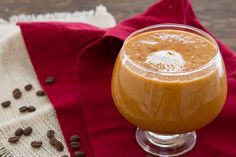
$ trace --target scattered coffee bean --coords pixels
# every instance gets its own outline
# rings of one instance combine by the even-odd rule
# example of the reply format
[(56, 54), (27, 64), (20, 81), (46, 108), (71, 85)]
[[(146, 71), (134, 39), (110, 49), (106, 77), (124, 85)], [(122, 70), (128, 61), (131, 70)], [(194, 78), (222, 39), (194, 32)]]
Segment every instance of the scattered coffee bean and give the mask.
[(49, 139), (49, 143), (56, 148), (57, 151), (63, 151), (64, 147), (63, 144), (54, 137), (53, 137)]
[(39, 96), (45, 96), (45, 92), (41, 90), (40, 90), (36, 92), (36, 95)]
[(55, 78), (53, 77), (47, 77), (45, 81), (46, 84), (53, 84), (55, 82)]
[(64, 147), (62, 143), (57, 140), (58, 141), (54, 143), (56, 144), (54, 145), (57, 151), (63, 151)]
[(144, 157), (153, 157), (149, 154)]
[(15, 89), (14, 89), (12, 93), (15, 94), (13, 93), (17, 93), (21, 91), (19, 90), (21, 89), (17, 88)]
[(33, 106), (30, 106), (26, 109), (30, 112), (33, 112), (37, 109)]
[(23, 132), (23, 135), (28, 136), (32, 133), (32, 128), (30, 127), (26, 127)]
[(23, 133), (23, 129), (22, 128), (18, 128), (15, 132), (15, 136), (21, 136)]
[(54, 130), (48, 130), (47, 133), (47, 137), (49, 138), (53, 138), (55, 134)]
[(19, 99), (22, 95), (21, 91), (19, 90), (21, 89), (16, 88), (18, 89), (14, 89), (13, 92), (13, 96), (15, 99)]
[(13, 136), (15, 137), (10, 137), (8, 140), (8, 142), (13, 143), (15, 143), (19, 141), (20, 137), (21, 136)]
[(31, 141), (31, 146), (35, 148), (38, 148), (42, 146), (42, 141), (33, 141), (32, 143)]
[(11, 103), (11, 101), (5, 101), (1, 103), (1, 106), (5, 108), (9, 107)]
[(23, 106), (19, 108), (19, 111), (22, 112), (22, 113), (27, 111), (28, 109), (28, 107), (24, 106)]
[(29, 91), (34, 87), (30, 84), (26, 84), (28, 85), (24, 86), (24, 89), (27, 91)]
[(74, 157), (85, 157), (85, 153), (81, 151), (75, 151), (74, 153)]
[(80, 136), (78, 135), (74, 135), (70, 137), (70, 142), (75, 142), (73, 141), (79, 142), (80, 140)]
[(80, 147), (80, 143), (75, 141), (73, 142), (71, 142), (70, 145), (72, 149), (79, 149)]
[(60, 157), (70, 157), (67, 155), (63, 155)]
[(55, 146), (55, 144), (59, 141), (54, 137), (53, 137), (49, 139), (49, 143), (53, 146)]

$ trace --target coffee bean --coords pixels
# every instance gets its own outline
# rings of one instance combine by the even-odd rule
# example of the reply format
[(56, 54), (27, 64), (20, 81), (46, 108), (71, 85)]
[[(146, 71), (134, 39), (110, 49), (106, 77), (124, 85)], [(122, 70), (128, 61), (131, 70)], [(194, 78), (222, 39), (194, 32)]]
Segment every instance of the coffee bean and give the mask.
[(64, 147), (62, 143), (58, 141), (54, 143), (56, 144), (54, 145), (57, 151), (63, 151)]
[(21, 136), (13, 136), (15, 137), (10, 137), (8, 140), (8, 142), (13, 143), (15, 143), (19, 141), (20, 137)]
[(24, 106), (23, 106), (19, 108), (19, 111), (22, 112), (22, 113), (27, 111), (28, 109), (28, 107)]
[(40, 90), (36, 92), (36, 95), (39, 96), (45, 96), (45, 92), (41, 90)]
[(53, 137), (49, 139), (49, 143), (53, 146), (55, 146), (55, 144), (59, 141), (54, 137)]
[(1, 106), (5, 108), (9, 107), (11, 103), (11, 101), (5, 101), (1, 103)]
[(75, 151), (74, 153), (74, 157), (85, 157), (85, 153), (81, 151)]
[(144, 157), (153, 157), (149, 154)]
[(45, 81), (46, 84), (53, 84), (55, 82), (55, 78), (53, 77), (47, 77)]
[(28, 136), (32, 133), (32, 128), (30, 127), (26, 127), (23, 132), (23, 135)]
[(20, 90), (21, 89), (18, 88), (14, 89), (12, 93), (14, 94), (15, 93), (20, 92)]
[(42, 146), (42, 141), (33, 141), (32, 143), (31, 141), (31, 146), (35, 148), (38, 148)]
[(24, 89), (27, 91), (29, 91), (34, 87), (30, 84), (26, 84), (28, 85), (24, 86)]
[(57, 151), (63, 151), (64, 147), (63, 144), (54, 137), (53, 137), (49, 139), (49, 143), (56, 148)]
[(21, 91), (19, 90), (21, 89), (16, 88), (18, 89), (14, 89), (13, 92), (13, 96), (15, 99), (19, 99), (22, 95)]
[(48, 130), (47, 133), (47, 137), (49, 138), (53, 138), (55, 134), (54, 130)]
[(74, 142), (75, 141), (79, 142), (80, 140), (80, 136), (78, 135), (74, 135), (70, 137), (70, 142)]
[(30, 106), (26, 109), (30, 112), (33, 112), (37, 109), (33, 106)]
[(79, 149), (80, 147), (80, 143), (75, 141), (73, 142), (71, 142), (70, 145), (72, 149)]
[(15, 136), (21, 136), (23, 133), (23, 129), (22, 128), (18, 128), (15, 132)]
[(70, 157), (67, 155), (63, 155), (60, 157)]
[(16, 93), (12, 96), (16, 99), (19, 99), (22, 95), (22, 93), (20, 92)]

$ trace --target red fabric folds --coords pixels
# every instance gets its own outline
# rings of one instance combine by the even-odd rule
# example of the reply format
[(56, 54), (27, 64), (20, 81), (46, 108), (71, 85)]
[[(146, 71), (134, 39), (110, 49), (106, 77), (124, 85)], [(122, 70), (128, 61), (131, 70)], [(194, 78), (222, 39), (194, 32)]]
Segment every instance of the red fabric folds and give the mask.
[[(132, 32), (138, 29), (151, 25), (162, 23), (179, 23), (193, 26), (201, 29), (207, 31), (200, 23), (195, 16), (190, 3), (188, 0), (162, 0), (149, 8), (143, 13), (128, 19), (118, 24), (114, 27), (105, 30), (81, 23), (60, 23), (56, 22), (44, 23), (20, 23), (20, 25), (27, 48), (38, 78), (53, 105), (56, 110), (57, 114), (63, 133), (69, 145), (68, 138), (74, 134), (78, 134), (82, 136), (81, 145), (81, 149), (85, 151), (88, 157), (142, 157), (146, 154), (137, 144), (135, 140), (135, 127), (122, 118), (116, 109), (112, 101), (110, 88), (111, 76), (115, 59), (120, 49), (125, 38)], [(233, 67), (236, 67), (236, 56), (232, 50), (218, 41), (226, 66), (228, 81), (228, 97), (223, 110), (216, 120), (206, 127), (197, 131), (198, 139), (195, 148), (184, 156), (191, 157), (236, 156), (236, 136), (233, 135), (236, 131), (236, 72)], [(43, 82), (47, 76), (55, 76), (56, 82), (51, 85), (47, 85)], [(71, 154), (74, 151), (70, 150)]]

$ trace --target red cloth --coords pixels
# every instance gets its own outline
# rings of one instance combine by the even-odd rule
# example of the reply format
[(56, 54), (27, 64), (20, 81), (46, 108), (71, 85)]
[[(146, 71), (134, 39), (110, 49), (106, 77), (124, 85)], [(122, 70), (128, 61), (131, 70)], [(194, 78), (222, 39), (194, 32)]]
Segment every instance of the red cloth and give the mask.
[[(55, 22), (45, 23), (21, 23), (20, 25), (27, 48), (31, 59), (39, 80), (55, 108), (64, 135), (68, 145), (68, 140), (71, 135), (78, 134), (82, 137), (81, 150), (85, 151), (88, 157), (143, 157), (146, 153), (137, 145), (134, 134), (136, 128), (122, 118), (116, 109), (112, 101), (110, 88), (112, 71), (115, 60), (125, 38), (132, 32), (138, 29), (151, 25), (161, 23), (179, 23), (193, 26), (201, 29), (207, 31), (200, 23), (195, 16), (189, 1), (185, 0), (162, 0), (149, 8), (143, 13), (125, 20), (114, 27), (106, 30), (80, 23), (59, 23)], [(236, 156), (236, 138), (235, 134), (236, 130), (236, 75), (236, 56), (232, 50), (217, 40), (226, 65), (228, 84), (228, 97), (223, 110), (214, 122), (197, 132), (198, 137), (196, 146), (192, 151), (183, 156), (192, 157), (212, 157), (219, 156), (226, 157)], [(47, 85), (43, 82), (47, 76), (52, 76), (56, 77), (56, 82), (52, 85)], [(74, 151), (70, 150), (71, 154)]]

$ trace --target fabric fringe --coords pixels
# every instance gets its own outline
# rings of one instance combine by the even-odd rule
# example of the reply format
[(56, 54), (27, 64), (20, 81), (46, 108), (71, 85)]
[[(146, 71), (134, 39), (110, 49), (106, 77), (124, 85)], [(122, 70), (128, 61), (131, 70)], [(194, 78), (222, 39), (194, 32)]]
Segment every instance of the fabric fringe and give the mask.
[(87, 23), (103, 28), (111, 27), (115, 25), (116, 23), (116, 21), (112, 15), (108, 12), (106, 7), (102, 5), (98, 5), (95, 10), (85, 11), (76, 11), (72, 13), (70, 12), (59, 12), (44, 14), (35, 15), (35, 14), (28, 15), (24, 14), (15, 15), (10, 17), (8, 21), (4, 20), (5, 19), (0, 19), (0, 24), (14, 24), (18, 22), (35, 22), (50, 21), (69, 22), (83, 22)]
[(6, 146), (5, 148), (0, 142), (0, 157), (12, 157), (12, 156), (11, 152), (7, 149), (6, 150)]

